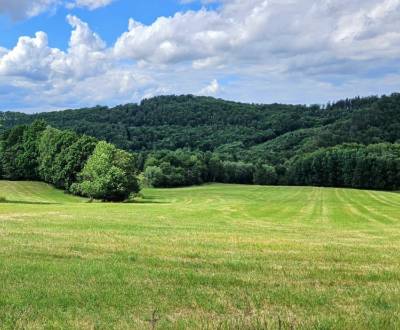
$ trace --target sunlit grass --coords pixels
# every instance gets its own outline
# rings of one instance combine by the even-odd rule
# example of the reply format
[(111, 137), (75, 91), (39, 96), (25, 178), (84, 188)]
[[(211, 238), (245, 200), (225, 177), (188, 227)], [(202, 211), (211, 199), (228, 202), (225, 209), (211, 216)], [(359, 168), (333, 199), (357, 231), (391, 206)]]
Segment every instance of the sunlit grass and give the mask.
[(256, 329), (273, 328), (396, 329), (400, 323), (400, 195), (395, 193), (306, 187), (267, 187), (228, 185), (215, 185), (178, 189), (148, 189), (143, 192), (144, 197), (134, 203), (120, 204), (89, 203), (40, 183), (0, 181), (0, 193), (6, 200), (0, 203), (0, 328), (129, 329), (147, 329), (153, 323), (157, 329), (218, 328)]

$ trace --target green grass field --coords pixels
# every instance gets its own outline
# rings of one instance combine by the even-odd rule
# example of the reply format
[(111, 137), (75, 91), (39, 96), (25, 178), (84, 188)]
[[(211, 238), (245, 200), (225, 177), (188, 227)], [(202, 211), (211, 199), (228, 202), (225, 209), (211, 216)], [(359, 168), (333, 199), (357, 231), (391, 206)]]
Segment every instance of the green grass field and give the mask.
[(0, 329), (215, 329), (298, 329), (400, 329), (400, 193), (305, 187), (269, 187), (226, 185), (212, 185), (180, 189), (145, 189), (143, 198), (134, 203), (120, 204), (88, 203), (83, 199), (70, 196), (41, 183), (0, 181), (0, 197), (6, 198), (0, 204)]

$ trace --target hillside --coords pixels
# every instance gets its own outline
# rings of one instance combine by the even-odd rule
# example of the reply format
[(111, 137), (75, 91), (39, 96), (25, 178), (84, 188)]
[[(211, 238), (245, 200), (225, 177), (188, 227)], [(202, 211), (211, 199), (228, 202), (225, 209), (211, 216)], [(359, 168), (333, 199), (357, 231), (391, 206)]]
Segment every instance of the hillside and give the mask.
[(345, 142), (371, 143), (384, 142), (394, 142), (400, 139), (400, 94), (394, 94), (390, 96), (361, 98), (340, 101), (324, 107), (319, 106), (285, 105), (280, 104), (260, 105), (237, 103), (206, 97), (184, 96), (163, 96), (145, 100), (139, 104), (130, 104), (118, 106), (114, 108), (99, 107), (29, 115), (9, 112), (0, 114), (5, 129), (18, 124), (26, 124), (42, 118), (54, 127), (67, 128), (111, 142), (127, 150), (135, 151), (167, 149), (172, 150), (185, 147), (207, 151), (228, 148), (233, 142), (240, 149), (268, 150), (275, 145), (294, 152), (300, 149), (308, 151)]
[[(156, 186), (179, 186), (213, 181), (239, 183), (254, 183), (309, 184), (298, 179), (291, 181), (287, 175), (293, 163), (321, 149), (333, 147), (348, 149), (344, 144), (353, 143), (362, 145), (352, 147), (355, 153), (366, 145), (378, 145), (373, 150), (380, 149), (379, 160), (374, 159), (370, 167), (363, 172), (364, 177), (375, 176), (374, 167), (396, 168), (398, 160), (397, 148), (381, 144), (391, 144), (400, 142), (400, 93), (388, 96), (347, 99), (323, 106), (315, 105), (311, 106), (275, 104), (266, 105), (237, 103), (208, 97), (182, 96), (162, 96), (145, 100), (138, 104), (121, 105), (114, 108), (100, 107), (37, 114), (31, 115), (8, 112), (0, 113), (2, 130), (22, 124), (28, 124), (40, 119), (55, 127), (72, 130), (110, 142), (125, 150), (138, 153), (137, 168), (143, 172), (149, 167), (148, 179)], [(392, 189), (400, 185), (400, 178), (395, 178), (389, 183), (370, 184), (359, 186), (350, 177), (348, 186), (365, 188)], [(256, 166), (273, 166), (272, 170), (262, 168), (263, 172), (273, 172), (272, 179), (255, 181)], [(332, 185), (331, 180), (310, 180), (323, 185)], [(368, 150), (362, 154), (367, 158), (371, 155)], [(352, 170), (356, 171), (357, 164), (352, 164)], [(332, 164), (338, 168), (343, 165)]]

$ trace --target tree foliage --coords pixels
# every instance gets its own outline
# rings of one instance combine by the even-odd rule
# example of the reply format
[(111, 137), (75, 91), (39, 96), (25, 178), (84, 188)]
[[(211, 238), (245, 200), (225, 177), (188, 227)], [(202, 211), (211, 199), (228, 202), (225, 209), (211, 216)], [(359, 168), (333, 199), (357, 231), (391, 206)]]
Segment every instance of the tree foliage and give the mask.
[(12, 180), (40, 180), (74, 193), (105, 200), (123, 200), (132, 192), (138, 192), (138, 185), (136, 177), (136, 164), (133, 155), (105, 142), (99, 142), (94, 138), (78, 134), (72, 131), (58, 129), (48, 126), (44, 121), (36, 121), (31, 125), (20, 125), (4, 132), (0, 137), (0, 178)]
[(130, 194), (139, 191), (139, 187), (135, 172), (133, 155), (125, 151), (118, 149), (113, 145), (105, 142), (99, 142), (96, 147), (93, 153), (89, 158), (82, 171), (79, 175), (77, 183), (72, 184), (71, 190), (75, 193), (85, 196), (97, 199), (102, 199), (112, 201), (122, 201), (128, 198)]
[[(18, 124), (26, 125), (37, 119), (44, 119), (54, 127), (72, 130), (78, 134), (85, 134), (106, 141), (135, 154), (135, 167), (142, 171), (147, 184), (159, 187), (172, 187), (214, 182), (275, 184), (346, 185), (344, 186), (395, 189), (396, 184), (391, 173), (397, 156), (394, 150), (400, 141), (400, 93), (388, 96), (347, 99), (325, 105), (295, 105), (273, 104), (268, 105), (231, 102), (208, 97), (182, 96), (162, 96), (144, 100), (139, 104), (121, 105), (113, 108), (99, 107), (29, 115), (14, 113), (0, 113), (0, 120), (4, 128), (11, 128)], [(16, 179), (28, 176), (28, 168), (27, 157), (13, 158), (14, 154), (23, 155), (22, 149), (39, 148), (44, 153), (39, 158), (38, 172), (30, 172), (29, 177), (40, 176), (56, 185), (69, 187), (84, 164), (93, 147), (90, 141), (82, 141), (77, 145), (77, 137), (70, 131), (47, 130), (38, 146), (25, 147), (24, 128), (18, 127), (3, 134), (2, 145), (2, 170), (4, 177)], [(365, 148), (371, 145), (372, 149), (384, 149), (384, 157)], [(366, 178), (364, 173), (373, 173), (377, 180)], [(71, 160), (80, 159), (75, 164), (66, 159), (69, 152)], [(82, 156), (77, 155), (84, 146), (88, 146)], [(352, 160), (344, 161), (342, 153)], [(376, 169), (366, 171), (365, 166)]]
[(38, 139), (47, 126), (43, 121), (36, 121), (31, 125), (17, 126), (5, 132), (0, 141), (0, 148), (2, 173), (3, 177), (12, 180), (28, 179), (33, 180), (38, 179), (38, 173), (37, 169), (38, 165)]
[(201, 184), (206, 181), (207, 169), (204, 160), (203, 154), (191, 152), (180, 149), (175, 151), (163, 151), (152, 153), (148, 156), (145, 166), (144, 176), (148, 184), (157, 187), (172, 187)]
[(331, 148), (318, 150), (319, 151), (296, 158), (289, 167), (288, 172), (288, 179), (289, 183), (299, 185), (311, 185), (322, 186), (384, 189), (392, 190), (400, 188), (400, 144), (387, 144), (363, 145), (342, 145)]
[(254, 170), (254, 182), (255, 184), (264, 185), (273, 185), (277, 184), (278, 180), (278, 178), (276, 170), (273, 166), (261, 164), (257, 164)]

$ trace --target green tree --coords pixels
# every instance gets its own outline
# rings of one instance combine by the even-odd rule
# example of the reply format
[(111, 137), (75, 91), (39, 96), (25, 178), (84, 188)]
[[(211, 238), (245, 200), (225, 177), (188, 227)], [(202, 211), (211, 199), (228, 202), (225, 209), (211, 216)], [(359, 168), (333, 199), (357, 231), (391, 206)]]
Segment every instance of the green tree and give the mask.
[(47, 124), (42, 120), (37, 120), (30, 125), (26, 127), (23, 134), (22, 143), (22, 149), (15, 156), (17, 165), (21, 170), (23, 178), (29, 180), (34, 180), (38, 179), (38, 155), (39, 157), (38, 145), (41, 135), (46, 128)]
[(264, 165), (260, 164), (255, 167), (254, 176), (254, 183), (260, 185), (274, 185), (277, 183), (278, 177), (276, 171), (274, 167), (269, 165)]
[(223, 161), (224, 175), (224, 182), (229, 183), (251, 184), (253, 182), (253, 178), (254, 168), (253, 164), (241, 162)]
[(135, 161), (132, 155), (124, 151), (118, 149), (113, 145), (102, 141), (97, 144), (92, 155), (89, 158), (86, 164), (81, 172), (78, 176), (78, 183), (72, 184), (71, 191), (88, 197), (110, 201), (121, 201), (127, 199), (131, 193), (139, 192), (139, 185), (136, 175), (136, 171), (134, 167)]
[(84, 136), (79, 137), (76, 135), (73, 143), (64, 147), (56, 157), (53, 166), (55, 170), (53, 181), (56, 186), (62, 187), (68, 190), (71, 185), (77, 180), (77, 174), (80, 173), (89, 157), (92, 154), (97, 142), (93, 137)]
[(24, 133), (28, 126), (17, 126), (8, 131), (3, 134), (3, 140), (1, 145), (2, 153), (2, 160), (1, 158), (3, 176), (5, 179), (12, 180), (19, 180), (25, 178), (25, 168), (23, 163), (21, 163), (21, 158), (20, 156), (24, 151), (23, 141)]
[(156, 166), (149, 166), (145, 168), (144, 175), (145, 181), (149, 186), (154, 187), (160, 187), (164, 186), (164, 176), (163, 172), (160, 167)]
[(64, 161), (63, 157), (66, 149), (78, 140), (78, 135), (70, 131), (63, 131), (49, 126), (43, 133), (38, 145), (39, 155), (38, 163), (39, 162), (38, 170), (40, 178), (44, 181), (55, 185), (60, 188), (65, 188), (64, 181), (60, 176), (60, 174), (64, 167)]

